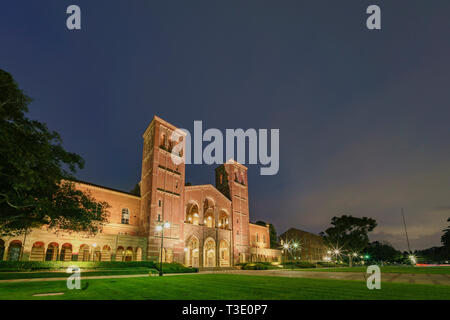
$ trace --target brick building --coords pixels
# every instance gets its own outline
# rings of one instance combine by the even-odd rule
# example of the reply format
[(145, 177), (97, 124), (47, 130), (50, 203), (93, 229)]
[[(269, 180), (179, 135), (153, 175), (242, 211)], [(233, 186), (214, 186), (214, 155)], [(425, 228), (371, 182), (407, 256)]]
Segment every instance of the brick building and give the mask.
[[(251, 224), (249, 220), (249, 208), (247, 174), (247, 168), (241, 164), (231, 160), (215, 169), (215, 186), (209, 185), (185, 186), (185, 164), (181, 161), (173, 161), (174, 157), (182, 161), (185, 148), (185, 134), (169, 123), (155, 116), (143, 135), (143, 154), (140, 186), (141, 196), (136, 195), (85, 182), (76, 182), (77, 188), (90, 192), (95, 199), (110, 203), (109, 220), (100, 233), (94, 236), (65, 232), (54, 232), (43, 227), (21, 237), (0, 239), (0, 259), (13, 260), (56, 261), (120, 261), (159, 260), (161, 252), (163, 261), (170, 262), (177, 262), (196, 267), (228, 267), (240, 262), (255, 261), (279, 261), (281, 251), (269, 249), (270, 245), (268, 227)], [(168, 228), (163, 228), (163, 247), (161, 251), (162, 231), (157, 228), (165, 223)]]
[[(325, 256), (327, 256), (327, 251), (329, 250), (324, 240), (321, 236), (308, 232), (294, 228), (291, 228), (279, 236), (280, 242), (280, 246), (287, 242), (296, 242), (300, 244), (300, 248), (299, 252), (300, 260), (312, 262), (323, 261)], [(291, 259), (288, 256), (287, 259)]]

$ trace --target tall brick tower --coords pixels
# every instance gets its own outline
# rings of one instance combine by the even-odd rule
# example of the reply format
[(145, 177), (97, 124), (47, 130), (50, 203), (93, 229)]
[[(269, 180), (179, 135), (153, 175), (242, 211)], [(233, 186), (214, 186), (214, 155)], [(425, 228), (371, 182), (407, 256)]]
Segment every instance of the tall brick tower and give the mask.
[(247, 167), (233, 160), (229, 160), (224, 164), (216, 168), (216, 188), (232, 201), (233, 244), (233, 264), (249, 261), (250, 248), (249, 237), (249, 209), (247, 175)]
[(182, 147), (181, 156), (185, 149), (185, 142), (184, 135), (177, 137), (178, 141), (172, 140), (172, 134), (177, 128), (159, 117), (155, 116), (143, 135), (144, 143), (143, 149), (142, 170), (140, 186), (141, 192), (141, 208), (140, 235), (148, 237), (148, 243), (147, 260), (159, 261), (161, 246), (161, 231), (156, 231), (156, 226), (162, 222), (170, 222), (170, 228), (164, 229), (163, 254), (164, 261), (184, 263), (184, 241), (183, 236), (184, 214), (184, 196), (185, 166), (184, 162), (177, 164), (173, 162), (171, 152), (176, 143), (181, 143)]

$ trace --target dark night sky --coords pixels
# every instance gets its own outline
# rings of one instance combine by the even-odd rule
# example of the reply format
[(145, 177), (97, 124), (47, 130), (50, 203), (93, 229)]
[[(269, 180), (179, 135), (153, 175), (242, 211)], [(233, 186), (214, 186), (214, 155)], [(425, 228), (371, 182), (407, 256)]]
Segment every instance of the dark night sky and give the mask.
[[(0, 67), (12, 74), (25, 92), (34, 99), (29, 116), (43, 121), (62, 135), (66, 149), (81, 154), (86, 161), (86, 167), (76, 175), (82, 180), (129, 191), (140, 178), (142, 134), (155, 114), (178, 126), (191, 129), (195, 120), (202, 120), (204, 128), (280, 128), (280, 172), (274, 176), (259, 176), (259, 166), (248, 166), (252, 222), (261, 219), (274, 223), (280, 233), (291, 226), (318, 233), (328, 227), (331, 216), (345, 213), (375, 217), (379, 225), (371, 238), (389, 241), (399, 249), (406, 249), (399, 208), (405, 207), (412, 247), (416, 249), (437, 245), (450, 213), (450, 89), (450, 4), (449, 0), (415, 1), (317, 1), (229, 1), (148, 1), (17, 0), (2, 2), (0, 12)], [(190, 165), (187, 169), (188, 180), (195, 184), (213, 183), (215, 165)], [(366, 9), (369, 4), (379, 4), (382, 10), (382, 31), (370, 31), (365, 27)], [(66, 6), (78, 4), (82, 11), (82, 30), (75, 32), (66, 30)]]

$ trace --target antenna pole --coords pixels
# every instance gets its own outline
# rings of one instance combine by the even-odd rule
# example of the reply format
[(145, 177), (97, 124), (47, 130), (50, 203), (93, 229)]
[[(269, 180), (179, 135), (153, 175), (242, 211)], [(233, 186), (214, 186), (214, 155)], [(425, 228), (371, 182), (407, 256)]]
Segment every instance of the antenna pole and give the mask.
[(410, 245), (408, 236), (407, 229), (406, 225), (404, 211), (402, 207), (401, 209), (403, 221), (405, 232), (407, 243), (409, 253), (411, 253)]

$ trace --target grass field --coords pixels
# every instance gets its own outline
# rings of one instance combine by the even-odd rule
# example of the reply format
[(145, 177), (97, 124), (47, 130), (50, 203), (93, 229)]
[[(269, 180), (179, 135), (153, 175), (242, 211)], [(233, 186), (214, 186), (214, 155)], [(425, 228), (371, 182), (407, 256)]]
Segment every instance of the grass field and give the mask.
[[(277, 277), (223, 274), (200, 274), (195, 275), (181, 275), (161, 277), (128, 278), (116, 279), (82, 280), (82, 289), (88, 284), (87, 288), (83, 290), (67, 290), (65, 281), (9, 283), (0, 283), (0, 299), (78, 299), (99, 299), (103, 300), (118, 299), (194, 299), (305, 299), (367, 299), (371, 300), (382, 299), (450, 299), (450, 286), (394, 283), (383, 283), (381, 290), (368, 290), (364, 281), (351, 281)], [(63, 292), (64, 295), (57, 296), (33, 297), (33, 294)]]
[[(450, 274), (450, 267), (416, 267), (388, 266), (380, 267), (382, 273), (394, 273), (417, 274)], [(365, 267), (351, 267), (323, 268), (312, 268), (294, 269), (300, 271), (306, 271), (329, 272), (367, 272), (367, 266)]]

